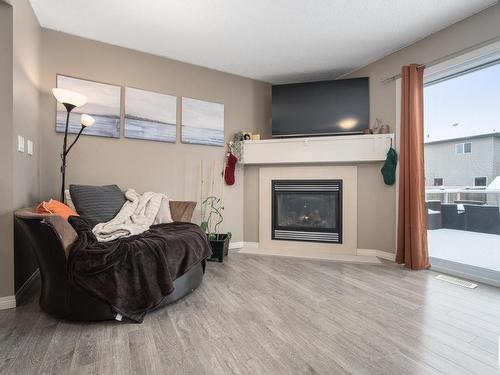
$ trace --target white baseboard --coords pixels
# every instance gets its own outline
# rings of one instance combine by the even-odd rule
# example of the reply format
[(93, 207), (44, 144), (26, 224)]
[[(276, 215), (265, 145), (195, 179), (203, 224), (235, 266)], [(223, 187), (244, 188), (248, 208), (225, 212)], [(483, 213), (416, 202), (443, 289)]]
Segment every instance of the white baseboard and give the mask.
[(245, 248), (258, 248), (259, 244), (258, 242), (246, 242), (243, 241), (239, 242), (234, 242), (229, 244), (229, 249), (231, 250)]
[(263, 256), (274, 256), (291, 258), (313, 260), (317, 260), (341, 262), (364, 264), (381, 264), (381, 260), (374, 256), (367, 256), (348, 254), (336, 254), (313, 251), (303, 251), (305, 252), (290, 251), (290, 249), (283, 248), (279, 250), (273, 249), (266, 249), (245, 247), (237, 252), (240, 254), (249, 254)]
[(239, 249), (244, 247), (244, 242), (242, 241), (238, 242), (230, 242), (229, 247), (230, 250), (235, 249)]
[(375, 249), (357, 249), (357, 255), (371, 256), (375, 256), (384, 259), (392, 261), (395, 261), (395, 254), (393, 253)]
[[(356, 255), (361, 256), (373, 256), (395, 262), (395, 254), (393, 253), (375, 249), (357, 249)], [(258, 242), (247, 242), (242, 241), (238, 242), (230, 243), (229, 248), (230, 250), (234, 250), (244, 248), (251, 248), (255, 249), (260, 247)]]
[(14, 295), (10, 295), (12, 296), (0, 297), (0, 310), (2, 310), (14, 308), (16, 307), (16, 300)]
[(259, 247), (259, 243), (257, 242), (244, 242), (244, 247), (249, 248), (257, 248)]

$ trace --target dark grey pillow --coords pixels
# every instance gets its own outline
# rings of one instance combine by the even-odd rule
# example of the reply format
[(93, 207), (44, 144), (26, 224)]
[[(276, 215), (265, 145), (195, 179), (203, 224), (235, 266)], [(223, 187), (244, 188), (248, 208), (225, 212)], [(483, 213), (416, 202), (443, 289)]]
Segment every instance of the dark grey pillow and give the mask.
[(89, 221), (93, 226), (99, 223), (108, 221), (114, 218), (126, 201), (126, 199), (123, 193), (117, 185), (98, 186), (86, 185), (70, 185), (69, 189), (72, 200), (78, 214)]

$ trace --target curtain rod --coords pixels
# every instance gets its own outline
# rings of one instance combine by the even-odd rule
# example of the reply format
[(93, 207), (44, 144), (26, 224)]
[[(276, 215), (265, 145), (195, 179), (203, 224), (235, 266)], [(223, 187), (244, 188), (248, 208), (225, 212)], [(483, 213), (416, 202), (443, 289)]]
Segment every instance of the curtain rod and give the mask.
[[(425, 64), (418, 65), (419, 68), (426, 67), (428, 68), (441, 63), (455, 57), (462, 55), (466, 53), (477, 49), (494, 43), (500, 41), (500, 37), (495, 37), (485, 41), (471, 46), (450, 54), (437, 59), (431, 61)], [(397, 74), (382, 80), (381, 83), (388, 83), (393, 81), (401, 77), (401, 73)]]

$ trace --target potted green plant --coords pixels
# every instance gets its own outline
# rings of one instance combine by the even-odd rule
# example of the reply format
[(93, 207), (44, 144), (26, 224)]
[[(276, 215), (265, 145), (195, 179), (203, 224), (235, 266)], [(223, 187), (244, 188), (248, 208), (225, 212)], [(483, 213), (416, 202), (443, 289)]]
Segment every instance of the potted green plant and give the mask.
[(223, 219), (224, 203), (223, 205), (224, 182), (224, 164), (222, 165), (222, 169), (220, 185), (220, 197), (217, 197), (214, 193), (214, 186), (215, 180), (214, 176), (216, 167), (215, 166), (215, 162), (212, 162), (210, 177), (210, 192), (207, 198), (203, 198), (204, 187), (203, 168), (203, 161), (201, 161), (200, 169), (201, 171), (201, 213), (200, 211), (201, 221), (200, 228), (207, 234), (207, 238), (210, 243), (213, 253), (211, 259), (216, 259), (220, 262), (223, 262), (223, 258), (228, 255), (229, 242), (232, 236), (231, 232), (225, 233), (221, 233), (220, 230)]
[(223, 262), (223, 257), (228, 255), (229, 244), (231, 237), (231, 233), (220, 233), (220, 226), (223, 221), (223, 213), (224, 207), (220, 198), (214, 196), (210, 196), (205, 198), (202, 204), (202, 216), (204, 219), (201, 223), (201, 227), (206, 233), (212, 249), (212, 258), (216, 258), (219, 262)]

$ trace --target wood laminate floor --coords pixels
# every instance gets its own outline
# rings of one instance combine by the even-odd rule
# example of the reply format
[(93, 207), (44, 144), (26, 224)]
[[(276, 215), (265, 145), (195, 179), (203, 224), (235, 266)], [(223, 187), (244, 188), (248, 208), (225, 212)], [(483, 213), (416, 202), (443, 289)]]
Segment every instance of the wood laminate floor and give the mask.
[(59, 321), (40, 311), (36, 287), (27, 303), (12, 310), (0, 311), (0, 374), (385, 374), (499, 374), (498, 359), (498, 337), (500, 333), (500, 289), (481, 285), (475, 290), (466, 289), (434, 279), (435, 274), (428, 271), (412, 272), (388, 262), (378, 265), (350, 264), (232, 253), (224, 264), (209, 263), (203, 286), (178, 303), (148, 315), (142, 324), (126, 324), (115, 322), (94, 323), (90, 324)]

